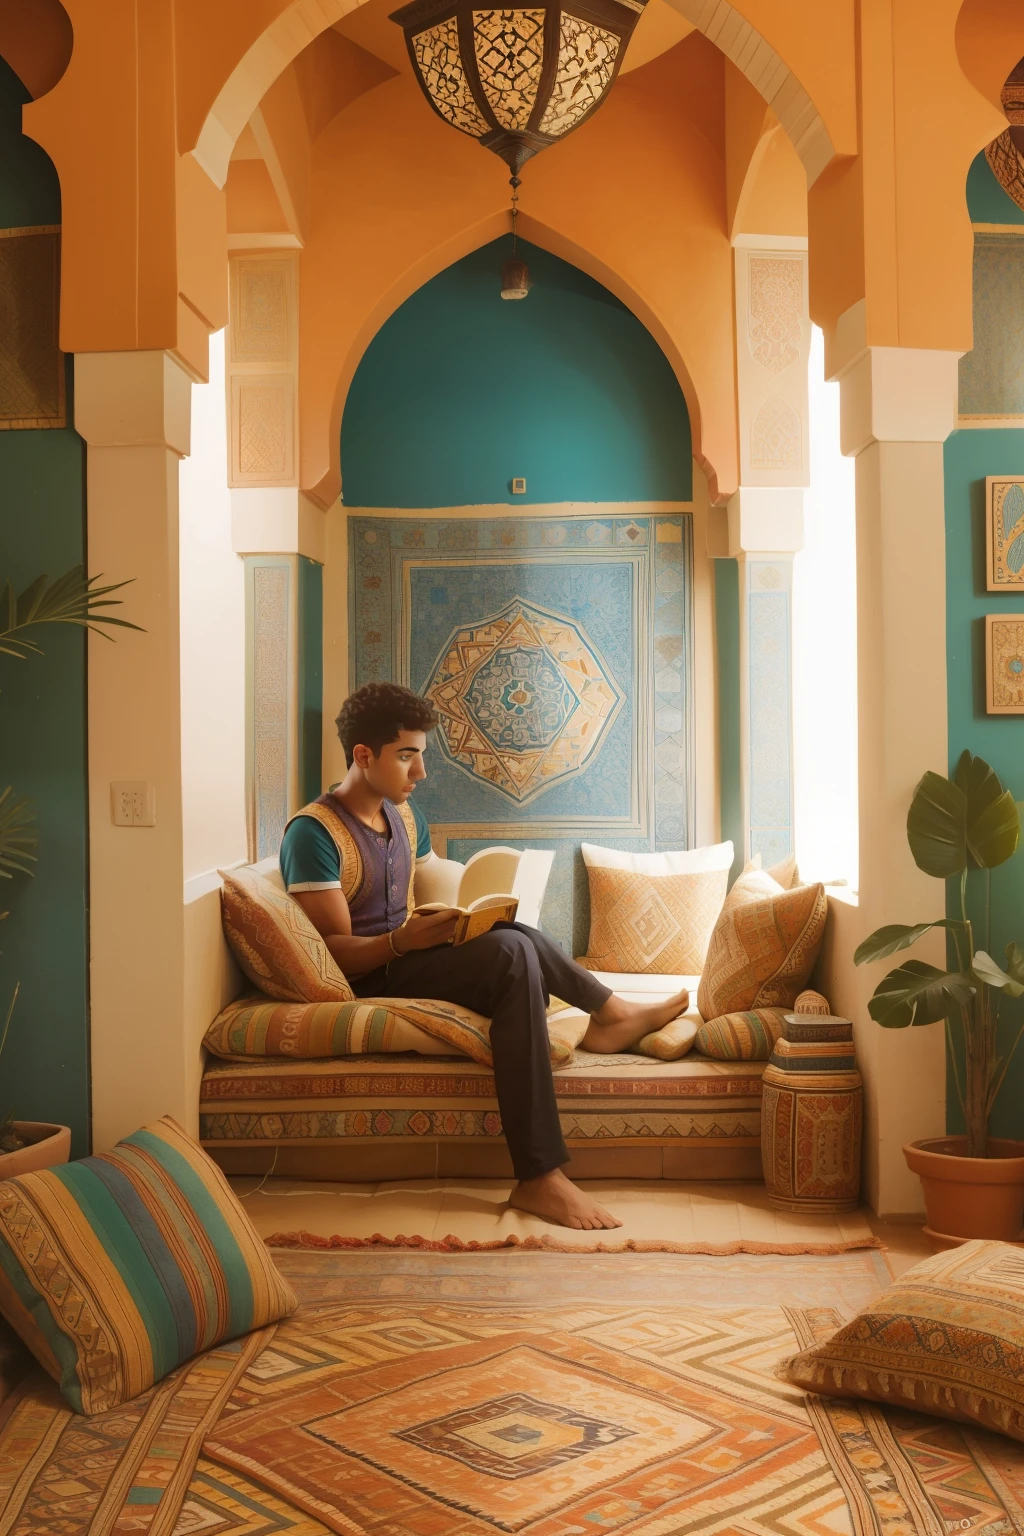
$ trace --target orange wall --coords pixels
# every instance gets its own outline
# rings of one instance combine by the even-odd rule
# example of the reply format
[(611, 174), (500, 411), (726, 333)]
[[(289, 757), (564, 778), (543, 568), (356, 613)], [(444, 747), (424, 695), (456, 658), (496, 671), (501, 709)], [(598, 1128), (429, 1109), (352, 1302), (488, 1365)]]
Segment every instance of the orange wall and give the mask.
[[(616, 292), (650, 328), (678, 374), (691, 414), (696, 452), (723, 497), (737, 484), (732, 331), (731, 249), (725, 232), (721, 58), (700, 38), (691, 38), (669, 54), (620, 80), (610, 101), (584, 128), (525, 167), (521, 197), (524, 235), (578, 265)], [(301, 258), (302, 484), (327, 505), (338, 491), (338, 436), (345, 394), (364, 348), (388, 315), (430, 276), (508, 227), (507, 173), (498, 159), (435, 118), (410, 80), (397, 77), (355, 102), (326, 129), (314, 146), (312, 235)], [(700, 92), (679, 90), (680, 53), (690, 50), (681, 67), (704, 77)]]

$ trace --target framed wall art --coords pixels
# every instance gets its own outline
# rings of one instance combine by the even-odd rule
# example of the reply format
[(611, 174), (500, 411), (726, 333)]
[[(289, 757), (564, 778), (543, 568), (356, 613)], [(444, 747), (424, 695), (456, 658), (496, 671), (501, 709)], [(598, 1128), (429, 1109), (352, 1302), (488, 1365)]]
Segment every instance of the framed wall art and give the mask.
[(988, 614), (985, 620), (986, 689), (986, 709), (989, 714), (1024, 714), (1024, 612), (1009, 614)]
[(986, 585), (988, 591), (1024, 590), (1024, 476), (988, 476), (986, 480)]

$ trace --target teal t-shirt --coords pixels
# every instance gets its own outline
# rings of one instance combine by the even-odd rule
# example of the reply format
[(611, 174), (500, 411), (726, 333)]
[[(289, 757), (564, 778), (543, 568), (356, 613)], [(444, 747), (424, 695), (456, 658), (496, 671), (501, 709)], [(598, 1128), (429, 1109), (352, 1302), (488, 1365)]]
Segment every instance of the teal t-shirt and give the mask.
[[(288, 891), (313, 891), (340, 888), (340, 861), (337, 847), (325, 827), (311, 817), (298, 815), (287, 827), (281, 845), (279, 860), (282, 878)], [(429, 826), (423, 813), (412, 798), (408, 803), (412, 809), (417, 831), (415, 856), (418, 863), (431, 854)]]

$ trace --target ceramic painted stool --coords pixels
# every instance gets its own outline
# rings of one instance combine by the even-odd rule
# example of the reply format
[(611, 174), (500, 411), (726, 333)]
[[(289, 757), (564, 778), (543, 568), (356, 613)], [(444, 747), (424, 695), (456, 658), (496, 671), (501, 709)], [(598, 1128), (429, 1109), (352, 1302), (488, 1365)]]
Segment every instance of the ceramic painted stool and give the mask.
[(855, 1209), (859, 1202), (863, 1101), (862, 1079), (855, 1062), (852, 1021), (829, 1015), (788, 1014), (764, 1075), (761, 1122), (762, 1162), (771, 1206), (780, 1210), (829, 1213)]

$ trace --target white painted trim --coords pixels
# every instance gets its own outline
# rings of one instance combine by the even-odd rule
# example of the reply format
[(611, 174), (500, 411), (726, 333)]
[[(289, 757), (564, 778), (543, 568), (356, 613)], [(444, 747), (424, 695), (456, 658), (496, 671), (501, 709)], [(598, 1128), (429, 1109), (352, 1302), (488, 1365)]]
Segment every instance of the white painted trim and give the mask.
[[(185, 879), (183, 889), (183, 902), (187, 906), (222, 886), (222, 870), (212, 869)], [(241, 859), (223, 867), (226, 872), (245, 866), (246, 860)]]
[(762, 250), (767, 252), (778, 251), (808, 251), (808, 240), (807, 236), (771, 235), (739, 233), (732, 236), (732, 246), (736, 249)]

